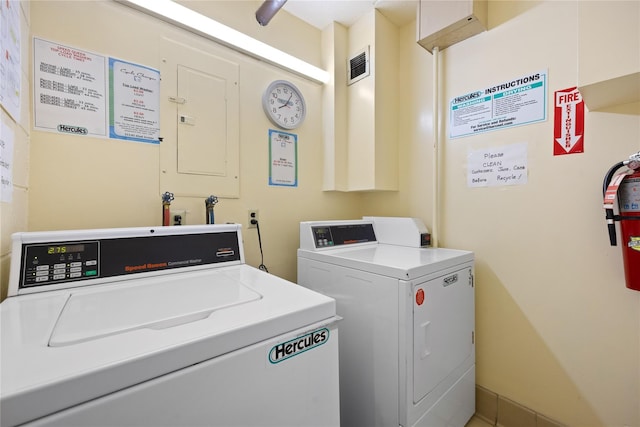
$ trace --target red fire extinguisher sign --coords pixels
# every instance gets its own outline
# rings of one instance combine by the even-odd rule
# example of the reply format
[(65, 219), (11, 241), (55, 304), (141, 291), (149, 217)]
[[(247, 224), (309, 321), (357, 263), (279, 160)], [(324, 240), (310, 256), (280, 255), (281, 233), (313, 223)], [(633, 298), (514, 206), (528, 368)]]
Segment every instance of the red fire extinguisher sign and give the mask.
[(576, 87), (555, 91), (554, 126), (554, 155), (560, 155), (580, 153), (584, 152), (584, 102), (580, 93)]

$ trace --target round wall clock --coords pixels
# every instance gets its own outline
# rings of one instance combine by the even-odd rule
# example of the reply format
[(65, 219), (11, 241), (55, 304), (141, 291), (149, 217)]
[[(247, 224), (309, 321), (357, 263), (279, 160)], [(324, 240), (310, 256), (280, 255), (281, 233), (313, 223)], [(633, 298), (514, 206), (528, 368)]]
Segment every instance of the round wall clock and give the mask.
[(294, 84), (284, 80), (276, 80), (269, 85), (263, 95), (262, 100), (263, 108), (266, 114), (273, 124), (284, 129), (293, 129), (298, 127), (304, 121), (306, 113), (306, 106), (302, 94)]

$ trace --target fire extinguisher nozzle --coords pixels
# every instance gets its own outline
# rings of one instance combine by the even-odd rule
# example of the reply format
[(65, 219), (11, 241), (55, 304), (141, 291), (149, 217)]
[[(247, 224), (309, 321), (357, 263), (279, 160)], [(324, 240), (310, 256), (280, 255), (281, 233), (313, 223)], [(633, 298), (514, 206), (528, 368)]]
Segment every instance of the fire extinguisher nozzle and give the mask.
[(608, 224), (608, 228), (610, 244), (612, 246), (617, 246), (617, 239), (616, 235), (615, 224)]
[(613, 209), (605, 209), (606, 220), (607, 224), (610, 243), (611, 246), (617, 246), (617, 239), (615, 223), (615, 217)]

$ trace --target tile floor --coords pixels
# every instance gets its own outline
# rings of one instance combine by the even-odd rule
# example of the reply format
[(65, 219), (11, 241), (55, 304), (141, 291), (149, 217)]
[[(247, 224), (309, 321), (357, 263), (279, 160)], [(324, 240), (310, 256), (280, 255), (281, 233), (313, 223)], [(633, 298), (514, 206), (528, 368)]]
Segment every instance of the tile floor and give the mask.
[(473, 416), (466, 425), (465, 427), (492, 427), (492, 425), (480, 418), (476, 416)]

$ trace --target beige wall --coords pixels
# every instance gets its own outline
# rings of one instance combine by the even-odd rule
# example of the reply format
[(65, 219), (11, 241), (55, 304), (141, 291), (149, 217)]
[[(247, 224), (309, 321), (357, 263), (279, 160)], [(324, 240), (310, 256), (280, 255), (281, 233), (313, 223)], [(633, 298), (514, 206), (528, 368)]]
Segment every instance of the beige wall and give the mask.
[[(572, 426), (640, 426), (640, 293), (625, 289), (619, 248), (609, 248), (601, 202), (601, 179), (610, 165), (640, 149), (640, 106), (634, 104), (586, 114), (585, 154), (552, 157), (553, 110), (550, 100), (546, 122), (454, 140), (445, 140), (442, 155), (442, 203), (438, 208), (440, 245), (473, 250), (477, 258), (477, 384)], [(240, 63), (241, 133), (241, 198), (222, 200), (216, 207), (216, 221), (246, 222), (246, 209), (259, 209), (265, 262), (272, 273), (294, 281), (299, 220), (354, 217), (365, 214), (415, 216), (432, 226), (433, 57), (415, 43), (415, 23), (402, 27), (399, 47), (401, 94), (399, 114), (400, 191), (379, 193), (335, 193), (322, 191), (322, 87), (172, 27), (112, 2), (31, 2), (32, 35), (159, 69), (158, 38), (168, 36)], [(28, 121), (16, 125), (26, 148), (31, 142), (30, 161), (24, 155), (15, 166), (31, 172), (15, 184), (13, 204), (2, 204), (2, 284), (5, 289), (9, 251), (7, 240), (11, 231), (149, 225), (160, 224), (160, 200), (158, 147), (144, 144), (32, 132)], [(548, 70), (548, 93), (577, 85), (577, 2), (501, 2), (490, 2), (490, 31), (442, 51), (442, 111), (451, 97), (533, 71)], [(289, 78), (302, 89), (310, 109), (306, 121), (299, 131), (299, 187), (295, 189), (267, 187), (267, 131), (270, 126), (260, 107), (260, 96), (270, 80)], [(528, 143), (529, 183), (523, 186), (473, 189), (466, 187), (467, 151), (522, 142)], [(278, 25), (256, 30), (249, 16), (260, 2), (214, 2), (219, 19), (316, 64), (320, 61), (320, 33), (281, 12), (276, 18), (299, 27), (294, 43), (277, 34)], [(190, 210), (189, 223), (204, 223), (203, 200), (179, 197), (172, 205)], [(251, 266), (261, 263), (255, 230), (244, 230), (246, 257)], [(30, 72), (24, 60), (25, 88)], [(608, 31), (606, 24), (592, 31)], [(12, 123), (3, 111), (2, 120)], [(206, 2), (192, 2), (202, 8)]]
[[(585, 119), (585, 154), (552, 157), (553, 114), (553, 91), (575, 86), (577, 79), (577, 2), (526, 3), (521, 9), (505, 7), (499, 1), (490, 7), (490, 33), (446, 52), (443, 60), (447, 63), (446, 92), (449, 96), (492, 82), (544, 68), (549, 72), (549, 119), (544, 123), (447, 143), (443, 234), (447, 245), (468, 247), (478, 253), (478, 382), (488, 388), (570, 425), (640, 425), (640, 293), (625, 289), (620, 248), (609, 246), (601, 205), (603, 176), (611, 165), (640, 149), (640, 105), (630, 106), (603, 112), (587, 112)], [(529, 182), (526, 186), (483, 190), (467, 189), (461, 167), (465, 162), (467, 150), (527, 141), (529, 153)], [(611, 45), (610, 50), (622, 48), (624, 41)], [(505, 52), (519, 52), (517, 61)], [(464, 214), (467, 205), (474, 215)]]
[[(640, 293), (625, 288), (620, 247), (609, 247), (602, 205), (602, 178), (610, 166), (640, 149), (640, 105), (626, 105), (599, 112), (586, 112), (585, 153), (553, 157), (553, 91), (577, 86), (577, 2), (497, 2), (489, 3), (490, 31), (442, 51), (442, 109), (446, 115), (449, 99), (489, 85), (544, 69), (548, 70), (548, 118), (545, 122), (463, 138), (444, 141), (442, 170), (443, 186), (439, 233), (441, 245), (472, 250), (476, 253), (477, 384), (571, 426), (639, 426), (640, 418)], [(400, 138), (402, 171), (400, 192), (366, 195), (364, 208), (368, 213), (419, 216), (431, 225), (432, 93), (433, 57), (414, 43), (414, 28), (404, 28), (401, 50), (405, 87)], [(528, 143), (528, 183), (519, 187), (469, 188), (466, 183), (467, 151), (523, 142)], [(605, 25), (590, 31), (607, 32), (613, 30)], [(445, 115), (443, 135), (449, 134)]]
[[(160, 39), (166, 37), (240, 64), (240, 199), (221, 199), (215, 208), (216, 222), (239, 222), (247, 226), (247, 209), (258, 209), (265, 264), (270, 272), (294, 281), (298, 241), (298, 223), (302, 220), (334, 217), (349, 218), (358, 214), (357, 195), (322, 193), (321, 86), (218, 45), (111, 1), (37, 2), (32, 2), (33, 36), (160, 69)], [(34, 131), (32, 135), (29, 230), (44, 230), (159, 225), (161, 221), (161, 193), (172, 189), (159, 188), (159, 146), (106, 139), (77, 137)], [(261, 96), (268, 84), (275, 79), (290, 79), (302, 90), (308, 106), (307, 120), (298, 130), (298, 188), (268, 187), (268, 129), (272, 127), (262, 110)], [(305, 57), (308, 61), (320, 61), (320, 32), (286, 14), (278, 15), (276, 24), (287, 27), (296, 37), (283, 37), (278, 25), (260, 28), (253, 15), (260, 2), (218, 2), (195, 2), (203, 13), (208, 9), (229, 25), (266, 40), (299, 56), (301, 51), (313, 52)], [(188, 210), (187, 224), (205, 224), (204, 198), (176, 197), (171, 208)], [(261, 262), (256, 229), (244, 229), (246, 261), (255, 267)], [(162, 116), (161, 123), (176, 118)], [(166, 96), (161, 95), (161, 103), (168, 103)]]

